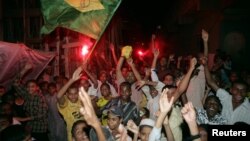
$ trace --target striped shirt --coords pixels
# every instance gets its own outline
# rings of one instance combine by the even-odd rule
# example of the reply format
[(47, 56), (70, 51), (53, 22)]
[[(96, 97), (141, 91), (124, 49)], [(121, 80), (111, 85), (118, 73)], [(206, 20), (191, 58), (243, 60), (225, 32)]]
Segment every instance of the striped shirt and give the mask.
[(29, 94), (27, 90), (23, 87), (19, 86), (14, 86), (17, 92), (17, 94), (23, 97), (25, 101), (24, 102), (24, 108), (26, 116), (32, 118), (32, 120), (28, 121), (27, 122), (27, 126), (31, 128), (32, 130), (32, 132), (39, 133), (43, 133), (47, 132), (48, 128), (47, 113), (48, 115), (48, 107), (45, 98), (41, 93), (33, 94), (34, 95)]

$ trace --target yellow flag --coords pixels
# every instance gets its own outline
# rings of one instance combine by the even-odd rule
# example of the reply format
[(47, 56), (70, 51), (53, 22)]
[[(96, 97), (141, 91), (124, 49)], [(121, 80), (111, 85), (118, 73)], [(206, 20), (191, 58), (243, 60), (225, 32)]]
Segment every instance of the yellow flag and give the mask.
[(82, 12), (86, 12), (94, 10), (99, 10), (104, 9), (104, 7), (100, 2), (99, 0), (65, 0), (66, 4), (67, 3), (76, 9)]
[(131, 55), (133, 50), (132, 47), (133, 46), (126, 45), (128, 46), (124, 46), (122, 49), (122, 53), (121, 56), (123, 56), (127, 59), (130, 58)]

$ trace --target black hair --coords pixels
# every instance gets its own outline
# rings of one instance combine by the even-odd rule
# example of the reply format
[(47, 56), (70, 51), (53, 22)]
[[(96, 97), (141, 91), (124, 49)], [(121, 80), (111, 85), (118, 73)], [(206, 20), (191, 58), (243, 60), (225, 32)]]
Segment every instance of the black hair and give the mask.
[(107, 83), (101, 83), (103, 84), (99, 87), (102, 88), (104, 86), (108, 87), (108, 89), (110, 89), (110, 85)]
[(77, 125), (81, 124), (83, 124), (81, 123), (86, 124), (87, 127), (83, 128), (83, 129), (87, 136), (89, 136), (90, 128), (86, 122), (87, 121), (82, 120), (78, 120), (74, 122), (72, 127), (71, 132), (72, 137), (75, 137), (75, 133)]
[(164, 90), (164, 89), (168, 88), (169, 89), (173, 88), (176, 89), (178, 87), (174, 85), (165, 85), (162, 89), (162, 93)]
[(34, 83), (37, 85), (38, 85), (36, 80), (32, 79), (27, 81), (25, 86), (27, 87), (29, 85), (27, 84)]
[(240, 79), (238, 80), (234, 82), (233, 82), (232, 86), (236, 85), (237, 84), (244, 85), (246, 88), (247, 90), (249, 86), (248, 85), (246, 82)]
[(213, 99), (218, 103), (219, 107), (219, 113), (220, 113), (222, 109), (222, 105), (220, 99), (215, 95), (211, 95), (209, 96), (205, 99), (204, 108), (204, 109), (208, 108), (206, 106), (208, 101), (211, 99)]
[(126, 82), (122, 82), (120, 85), (120, 87), (124, 86), (129, 87), (130, 90), (131, 88), (131, 84), (130, 83), (125, 81)]
[(173, 81), (175, 80), (175, 76), (171, 73), (166, 73), (163, 78), (165, 79), (166, 75), (167, 77), (168, 75), (172, 77)]

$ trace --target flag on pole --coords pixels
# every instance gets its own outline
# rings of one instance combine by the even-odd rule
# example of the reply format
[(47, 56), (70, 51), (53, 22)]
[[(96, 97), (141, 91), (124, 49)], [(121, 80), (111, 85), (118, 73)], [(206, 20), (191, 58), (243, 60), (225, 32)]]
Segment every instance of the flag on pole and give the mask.
[(42, 11), (44, 18), (44, 25), (41, 30), (41, 34), (48, 34), (52, 32), (56, 27), (63, 27), (83, 34), (94, 39), (98, 40), (110, 21), (121, 2), (121, 0), (41, 0)]

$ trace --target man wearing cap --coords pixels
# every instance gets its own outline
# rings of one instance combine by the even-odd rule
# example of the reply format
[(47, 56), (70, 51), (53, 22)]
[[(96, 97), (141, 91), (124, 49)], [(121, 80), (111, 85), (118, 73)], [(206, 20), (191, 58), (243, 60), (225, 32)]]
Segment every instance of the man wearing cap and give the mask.
[(123, 119), (123, 114), (124, 116), (122, 109), (120, 107), (114, 106), (115, 107), (111, 107), (108, 111), (108, 128), (110, 131), (113, 137), (117, 140), (117, 139), (122, 140), (132, 141), (131, 137), (129, 135), (128, 137), (127, 131), (124, 127), (122, 123)]

